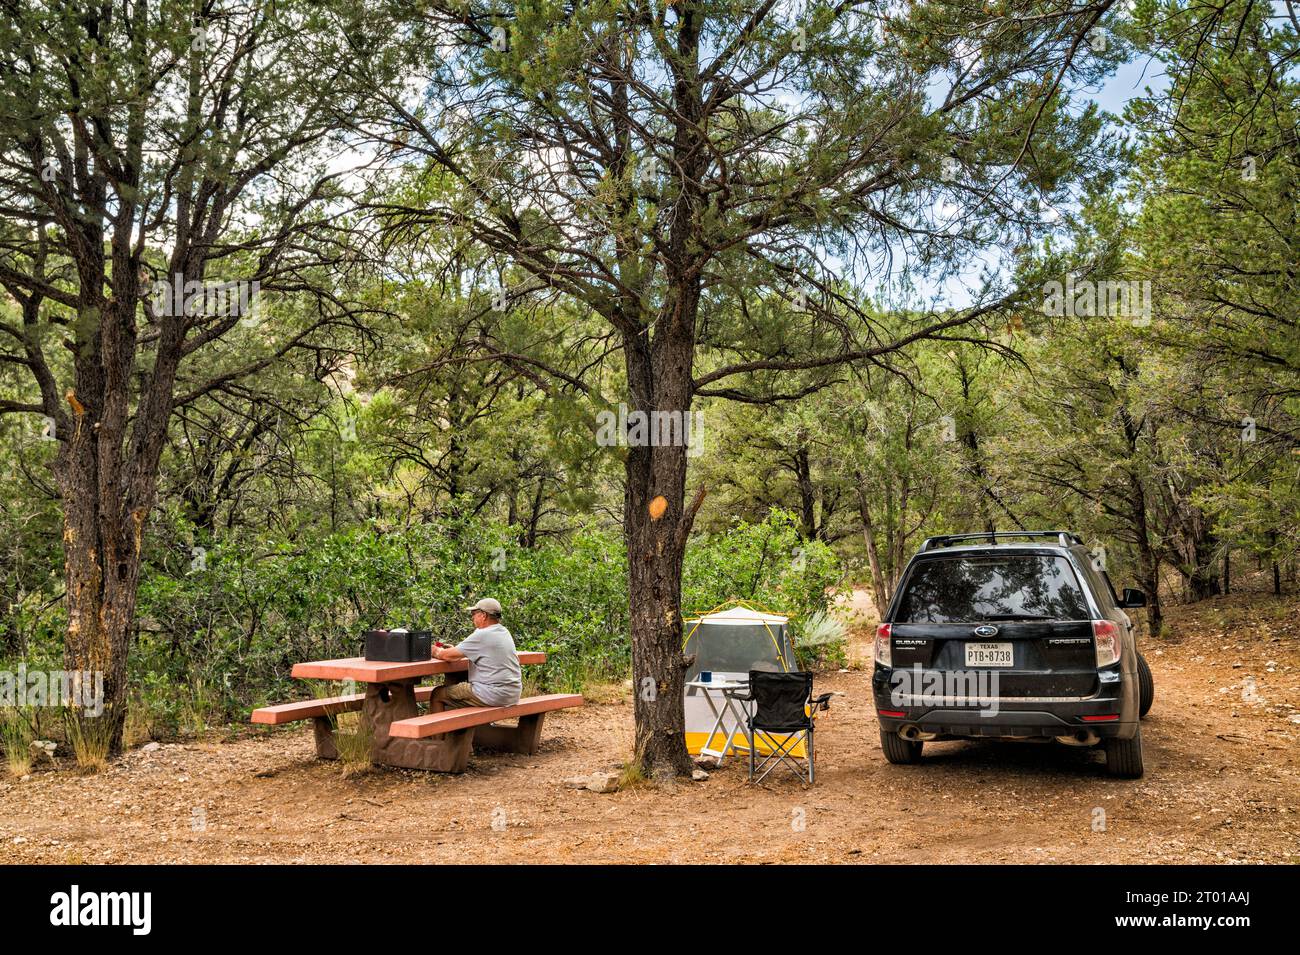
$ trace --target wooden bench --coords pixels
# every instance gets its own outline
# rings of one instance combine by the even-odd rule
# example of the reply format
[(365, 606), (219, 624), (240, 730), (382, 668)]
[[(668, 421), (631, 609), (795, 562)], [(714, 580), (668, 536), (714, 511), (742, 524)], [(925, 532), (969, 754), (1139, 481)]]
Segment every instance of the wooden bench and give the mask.
[[(576, 694), (551, 694), (524, 698), (514, 705), (494, 707), (460, 707), (391, 722), (388, 733), (395, 738), (418, 739), (469, 729), (474, 729), (472, 741), (476, 748), (502, 749), (529, 755), (536, 753), (539, 744), (543, 719), (547, 712), (583, 705), (583, 698)], [(493, 726), (495, 722), (517, 718), (519, 724), (514, 727)]]
[[(354, 694), (264, 707), (253, 710), (250, 721), (255, 724), (280, 725), (301, 720), (327, 718), (339, 713), (357, 711), (363, 708), (365, 693)], [(431, 686), (421, 686), (414, 689), (416, 701), (427, 704), (435, 688)]]

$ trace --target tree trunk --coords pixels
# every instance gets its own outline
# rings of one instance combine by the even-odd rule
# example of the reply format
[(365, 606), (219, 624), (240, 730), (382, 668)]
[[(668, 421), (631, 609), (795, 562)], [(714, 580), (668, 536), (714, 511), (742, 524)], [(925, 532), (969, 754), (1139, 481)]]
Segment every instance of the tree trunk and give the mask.
[(1216, 543), (1204, 514), (1190, 501), (1191, 491), (1175, 489), (1171, 481), (1169, 485), (1170, 497), (1170, 510), (1177, 529), (1176, 553), (1178, 558), (1174, 565), (1184, 579), (1184, 601), (1193, 602), (1220, 595), (1221, 589), (1215, 553)]
[(1160, 584), (1159, 567), (1158, 561), (1152, 559), (1144, 563), (1140, 578), (1144, 592), (1147, 597), (1146, 609), (1149, 634), (1154, 637), (1160, 636), (1163, 629), (1163, 613), (1159, 588)]
[[(910, 473), (900, 478), (897, 501), (890, 499), (891, 507), (887, 516), (890, 528), (890, 538), (888, 580), (887, 592), (895, 591), (900, 582), (902, 572), (906, 565), (910, 556), (906, 551), (909, 533), (907, 528), (910, 496)], [(909, 433), (905, 447), (910, 451), (911, 446)]]
[(544, 473), (538, 477), (538, 482), (530, 506), (530, 510), (524, 545), (529, 549), (535, 548), (537, 544), (540, 519), (544, 505), (544, 489), (546, 481)]
[[(1281, 587), (1281, 570), (1277, 559), (1275, 555), (1271, 561), (1272, 577), (1272, 593), (1276, 596), (1280, 596), (1282, 592)], [(1272, 530), (1269, 535), (1270, 541), (1270, 547), (1276, 556), (1276, 546), (1278, 537), (1277, 530)]]
[(805, 540), (812, 541), (818, 539), (818, 529), (816, 515), (816, 495), (811, 476), (811, 469), (807, 447), (798, 447), (793, 460), (801, 506), (801, 514), (802, 534)]
[[(124, 375), (134, 351), (133, 306), (104, 308), (102, 336), (92, 322), (84, 329), (76, 362), (76, 388), (68, 392), (67, 432), (59, 449), (56, 478), (63, 507), (67, 621), (64, 650), (65, 670), (103, 676), (103, 710), (95, 724), (80, 722), (81, 732), (107, 744), (109, 753), (120, 752), (127, 697), (127, 657), (140, 577), (143, 527), (156, 484), (156, 466), (166, 428), (167, 412), (158, 424), (157, 405), (148, 391), (139, 404), (129, 442), (127, 432), (129, 388)], [(155, 370), (165, 378), (169, 390), (175, 362), (161, 346)], [(135, 288), (125, 288), (127, 303)]]
[[(120, 234), (114, 239), (114, 298), (105, 301), (91, 276), (102, 275), (103, 263), (93, 257), (81, 286), (81, 319), (76, 330), (73, 388), (64, 396), (71, 413), (60, 418), (64, 432), (56, 462), (56, 478), (64, 511), (64, 549), (68, 621), (64, 649), (65, 669), (103, 675), (103, 711), (93, 725), (79, 720), (80, 730), (107, 744), (109, 754), (120, 752), (127, 700), (127, 658), (141, 572), (143, 527), (155, 499), (158, 469), (172, 409), (174, 383), (185, 333), (179, 320), (164, 322), (157, 339), (152, 370), (140, 376), (144, 384), (133, 410), (131, 377), (137, 348), (136, 313), (140, 291), (138, 261), (129, 257), (129, 245)], [(169, 274), (201, 278), (183, 255), (175, 260)]]
[(872, 578), (873, 598), (878, 618), (883, 619), (887, 603), (887, 584), (880, 563), (874, 533), (874, 529), (865, 493), (862, 487), (862, 475), (856, 475), (859, 510)]
[(125, 534), (113, 515), (100, 514), (91, 495), (77, 496), (64, 493), (64, 534), (67, 622), (63, 664), (70, 673), (102, 674), (104, 696), (101, 728), (112, 754), (120, 751), (127, 696), (126, 665), (130, 632), (135, 609), (140, 567), (139, 553), (130, 534)]
[[(972, 423), (967, 423), (958, 438), (968, 454), (970, 470), (978, 489), (978, 506), (980, 519), (986, 532), (992, 535), (996, 530), (996, 523), (987, 498), (991, 490), (983, 463), (979, 437)], [(973, 419), (973, 409), (971, 399), (971, 380), (966, 368), (962, 363), (957, 363), (964, 408)]]
[[(629, 613), (632, 650), (635, 726), (635, 756), (647, 774), (657, 779), (690, 774), (692, 767), (685, 743), (684, 698), (685, 661), (682, 651), (681, 585), (684, 550), (695, 508), (685, 508), (686, 451), (684, 444), (651, 445), (628, 447), (624, 517), (627, 548)], [(656, 353), (653, 371), (644, 341), (626, 342), (629, 384), (636, 411), (680, 411), (685, 421), (690, 409), (691, 340), (677, 343), (671, 329), (661, 327), (652, 347)]]
[(1197, 601), (1220, 595), (1221, 589), (1217, 573), (1215, 572), (1213, 556), (1213, 540), (1207, 535), (1197, 535), (1189, 544), (1189, 566), (1187, 572), (1190, 601)]
[[(507, 504), (507, 512), (506, 523), (509, 528), (516, 529), (518, 522), (518, 496), (520, 492), (520, 482), (517, 476), (522, 470), (521, 456), (516, 448), (512, 448), (509, 454), (513, 471), (516, 476), (506, 487), (505, 495)], [(524, 536), (522, 532), (515, 531), (517, 538), (522, 546)]]
[[(1160, 585), (1159, 557), (1150, 539), (1146, 490), (1137, 471), (1131, 468), (1127, 471), (1131, 512), (1139, 554), (1139, 580), (1147, 598), (1146, 612), (1149, 634), (1155, 638), (1161, 634), (1163, 626), (1163, 614), (1159, 589)], [(1130, 457), (1137, 454), (1139, 432), (1126, 409), (1121, 409), (1121, 415), (1128, 440)]]

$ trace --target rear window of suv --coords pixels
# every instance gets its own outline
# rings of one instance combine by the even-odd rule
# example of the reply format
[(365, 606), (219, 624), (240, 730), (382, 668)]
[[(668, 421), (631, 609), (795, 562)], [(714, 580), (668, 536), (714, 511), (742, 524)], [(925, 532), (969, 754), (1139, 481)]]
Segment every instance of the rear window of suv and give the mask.
[(993, 555), (987, 556), (959, 556), (920, 561), (914, 567), (899, 605), (896, 623), (970, 623), (988, 620), (1081, 620), (1089, 617), (1083, 591), (1073, 569), (1065, 558), (1048, 555)]

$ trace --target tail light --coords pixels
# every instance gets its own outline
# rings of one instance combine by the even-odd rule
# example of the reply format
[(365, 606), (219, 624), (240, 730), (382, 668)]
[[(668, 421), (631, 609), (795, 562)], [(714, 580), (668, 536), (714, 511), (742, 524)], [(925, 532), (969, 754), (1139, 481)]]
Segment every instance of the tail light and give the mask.
[(1121, 643), (1119, 630), (1115, 623), (1108, 620), (1093, 620), (1092, 625), (1094, 640), (1097, 666), (1106, 666), (1119, 662), (1121, 655)]
[(891, 635), (892, 625), (888, 623), (882, 623), (877, 626), (874, 647), (874, 659), (877, 664), (888, 667), (892, 666), (891, 645)]

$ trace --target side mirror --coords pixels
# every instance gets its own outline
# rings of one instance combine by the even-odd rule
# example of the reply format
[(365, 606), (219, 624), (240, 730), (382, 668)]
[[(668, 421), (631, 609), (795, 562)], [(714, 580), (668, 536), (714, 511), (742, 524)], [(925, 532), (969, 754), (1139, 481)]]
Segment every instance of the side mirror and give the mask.
[(1131, 588), (1125, 588), (1119, 606), (1125, 609), (1141, 608), (1146, 606), (1146, 598), (1144, 592), (1140, 590)]

